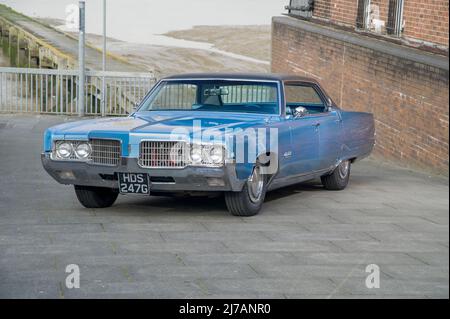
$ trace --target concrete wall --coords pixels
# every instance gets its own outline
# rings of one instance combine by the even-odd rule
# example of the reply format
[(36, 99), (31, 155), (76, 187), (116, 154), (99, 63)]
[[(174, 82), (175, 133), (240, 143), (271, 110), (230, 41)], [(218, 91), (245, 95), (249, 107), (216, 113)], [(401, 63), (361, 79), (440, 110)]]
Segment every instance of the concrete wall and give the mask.
[[(404, 14), (403, 12), (404, 28), (403, 37), (407, 39), (419, 40), (436, 44), (442, 46), (448, 47), (449, 43), (449, 0), (404, 0)], [(313, 17), (323, 19), (333, 23), (355, 27), (357, 15), (358, 0), (315, 0), (315, 8), (313, 13)], [(371, 5), (378, 7), (379, 19), (385, 22), (387, 26), (389, 6), (389, 0), (371, 0)], [(381, 32), (386, 32), (384, 27)]]
[(377, 143), (374, 153), (379, 156), (396, 161), (403, 165), (430, 169), (448, 174), (449, 110), (449, 94), (448, 87), (449, 81), (448, 62), (446, 58), (425, 53), (421, 51), (343, 31), (334, 30), (312, 23), (288, 17), (274, 17), (272, 27), (272, 72), (292, 73), (315, 78), (322, 84), (337, 103), (345, 109), (373, 112), (375, 116), (377, 133)]

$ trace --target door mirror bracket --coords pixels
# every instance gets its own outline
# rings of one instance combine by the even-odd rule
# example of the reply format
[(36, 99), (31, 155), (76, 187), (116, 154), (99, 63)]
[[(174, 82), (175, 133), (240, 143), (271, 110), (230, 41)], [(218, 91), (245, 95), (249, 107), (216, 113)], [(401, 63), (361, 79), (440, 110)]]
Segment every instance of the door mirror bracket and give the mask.
[(293, 115), (294, 119), (300, 118), (303, 117), (308, 114), (308, 111), (305, 107), (299, 106), (293, 110)]

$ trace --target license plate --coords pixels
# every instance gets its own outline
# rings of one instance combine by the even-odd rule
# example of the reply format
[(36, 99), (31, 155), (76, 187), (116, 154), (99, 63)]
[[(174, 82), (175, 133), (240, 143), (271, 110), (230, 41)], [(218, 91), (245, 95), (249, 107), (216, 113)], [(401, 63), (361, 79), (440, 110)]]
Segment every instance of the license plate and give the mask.
[(130, 194), (128, 193), (137, 194), (149, 194), (150, 192), (149, 181), (148, 174), (140, 173), (118, 173), (119, 191), (124, 194)]

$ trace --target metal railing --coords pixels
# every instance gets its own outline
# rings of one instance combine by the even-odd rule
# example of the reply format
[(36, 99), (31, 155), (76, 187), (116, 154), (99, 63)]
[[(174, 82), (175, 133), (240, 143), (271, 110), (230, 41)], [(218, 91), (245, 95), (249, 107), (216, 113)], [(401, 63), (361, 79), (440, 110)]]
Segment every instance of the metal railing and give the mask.
[[(74, 70), (33, 69), (21, 68), (0, 68), (0, 112), (40, 113), (45, 114), (63, 114), (74, 115), (80, 113), (80, 106), (77, 99), (78, 89), (78, 71)], [(85, 91), (85, 100), (83, 113), (87, 115), (112, 115), (116, 116), (129, 114), (147, 93), (156, 81), (153, 75), (144, 73), (109, 72), (95, 71), (86, 71)]]

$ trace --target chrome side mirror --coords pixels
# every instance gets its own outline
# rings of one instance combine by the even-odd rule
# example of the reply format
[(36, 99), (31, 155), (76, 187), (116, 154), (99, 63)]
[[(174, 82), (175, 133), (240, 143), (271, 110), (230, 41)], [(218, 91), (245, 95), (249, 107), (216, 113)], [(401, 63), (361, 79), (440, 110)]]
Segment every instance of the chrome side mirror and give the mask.
[(328, 97), (327, 100), (327, 106), (330, 107), (333, 105), (331, 98)]
[(139, 102), (132, 102), (132, 113), (136, 112), (139, 107), (140, 103), (139, 105)]
[(295, 119), (303, 117), (308, 114), (308, 110), (305, 107), (299, 106), (293, 110), (293, 115)]

